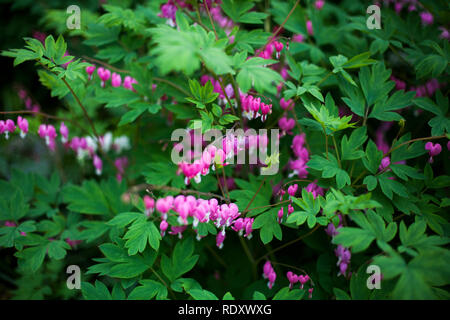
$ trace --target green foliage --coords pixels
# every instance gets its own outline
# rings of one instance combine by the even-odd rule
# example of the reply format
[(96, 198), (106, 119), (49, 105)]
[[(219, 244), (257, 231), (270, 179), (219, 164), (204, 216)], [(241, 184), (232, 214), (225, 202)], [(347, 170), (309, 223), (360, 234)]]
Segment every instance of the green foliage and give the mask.
[[(449, 299), (449, 168), (447, 144), (450, 134), (449, 105), (448, 101), (449, 43), (441, 35), (450, 7), (445, 1), (426, 2), (416, 11), (396, 13), (392, 6), (383, 5), (382, 29), (367, 30), (366, 4), (350, 0), (343, 4), (327, 1), (321, 10), (316, 10), (314, 1), (301, 2), (274, 0), (270, 1), (226, 0), (210, 4), (212, 22), (202, 1), (187, 1), (188, 7), (170, 2), (176, 18), (165, 18), (160, 6), (167, 1), (111, 1), (99, 7), (97, 2), (83, 1), (81, 29), (66, 29), (66, 13), (63, 9), (67, 1), (33, 2), (22, 0), (9, 2), (2, 55), (14, 59), (9, 68), (18, 67), (0, 95), (2, 102), (1, 120), (12, 119), (18, 127), (4, 140), (5, 124), (0, 124), (0, 249), (2, 253), (0, 284), (3, 299), (163, 300), (170, 299), (199, 300), (290, 300), (313, 299), (359, 300), (398, 299)], [(223, 130), (230, 129), (277, 129), (282, 116), (296, 121), (291, 133), (282, 133), (257, 165), (212, 164), (199, 183), (185, 179), (185, 172), (171, 160), (174, 142), (170, 136), (175, 129)], [(141, 198), (148, 196), (155, 200), (182, 195), (206, 200), (217, 199), (220, 210), (226, 211), (226, 205), (235, 204), (239, 210), (238, 220), (218, 220), (211, 211), (199, 223), (191, 197), (186, 226), (172, 205), (165, 217), (160, 206), (152, 207)], [(250, 95), (271, 107), (264, 122), (260, 117), (246, 120), (240, 95)], [(66, 267), (75, 264), (82, 270), (81, 290), (68, 290)], [(381, 289), (368, 289), (368, 265), (377, 265), (382, 273)], [(278, 277), (270, 290), (260, 275), (266, 259), (270, 261)], [(286, 271), (311, 276), (305, 286), (289, 288)], [(54, 126), (57, 136), (51, 143), (37, 134), (41, 124)], [(97, 70), (101, 67), (121, 78), (121, 85), (101, 81)], [(18, 114), (28, 119), (29, 129), (26, 138), (19, 138)], [(352, 253), (345, 272), (339, 272), (342, 261), (335, 246)], [(443, 150), (431, 160), (425, 143), (439, 143)], [(419, 15), (426, 9), (434, 15), (434, 24), (424, 26)], [(60, 124), (62, 120), (69, 129), (69, 143), (61, 142)], [(101, 176), (94, 175), (93, 157), (102, 159)], [(88, 146), (77, 150), (73, 137), (86, 138)], [(291, 110), (282, 110), (280, 98), (293, 101)], [(297, 184), (295, 196), (280, 193)], [(233, 146), (248, 150), (249, 138)], [(307, 20), (312, 22), (314, 34), (307, 32)], [(276, 174), (264, 175), (275, 166), (280, 166)], [(95, 66), (92, 76), (86, 73), (86, 66)], [(304, 166), (304, 172), (293, 171), (294, 165)], [(131, 88), (123, 83), (135, 79)], [(170, 225), (164, 232), (162, 219)], [(201, 85), (206, 77), (215, 80)], [(240, 222), (249, 223), (238, 231)], [(274, 46), (284, 44), (279, 53)], [(34, 30), (49, 33), (44, 37)]]

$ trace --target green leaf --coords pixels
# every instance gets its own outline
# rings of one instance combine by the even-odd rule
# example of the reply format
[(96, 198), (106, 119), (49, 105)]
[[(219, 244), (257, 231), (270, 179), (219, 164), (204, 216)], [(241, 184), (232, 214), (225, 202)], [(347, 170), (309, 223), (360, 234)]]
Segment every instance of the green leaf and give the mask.
[(128, 248), (128, 255), (134, 255), (138, 252), (142, 252), (145, 250), (147, 243), (156, 251), (159, 249), (159, 245), (161, 238), (160, 232), (152, 221), (147, 220), (146, 216), (142, 215), (133, 222), (124, 236), (124, 239), (126, 239), (125, 247)]
[(188, 76), (192, 75), (194, 71), (198, 70), (202, 61), (208, 69), (212, 70), (215, 74), (220, 75), (229, 73), (234, 74), (234, 70), (231, 68), (232, 60), (224, 51), (225, 42), (216, 41), (215, 36), (213, 32), (207, 32), (198, 26), (189, 26), (185, 23), (183, 28), (179, 30), (170, 27), (166, 25), (159, 25), (155, 28), (148, 29), (152, 37), (153, 41), (157, 44), (153, 51), (156, 56), (156, 65), (158, 65), (162, 73), (166, 74), (172, 71), (180, 71), (185, 72)]
[(221, 6), (222, 10), (234, 21), (236, 22), (254, 24), (261, 24), (263, 23), (262, 19), (266, 18), (268, 14), (260, 12), (253, 11), (247, 12), (254, 7), (254, 3), (250, 1), (243, 1), (227, 0), (223, 0)]
[(16, 253), (15, 256), (25, 261), (25, 265), (30, 268), (32, 272), (36, 272), (40, 267), (44, 261), (47, 250), (47, 246), (46, 244), (42, 244), (34, 247), (30, 247)]
[(416, 92), (408, 92), (404, 93), (403, 89), (395, 92), (392, 96), (383, 98), (377, 102), (370, 113), (369, 118), (375, 118), (379, 120), (386, 121), (397, 121), (403, 119), (397, 112), (392, 112), (406, 107), (411, 105), (412, 99)]
[(277, 220), (277, 209), (273, 209), (259, 215), (255, 219), (253, 225), (252, 225), (254, 229), (260, 229), (260, 235), (261, 241), (265, 244), (270, 243), (275, 235), (278, 240), (282, 240), (282, 231), (280, 226)]
[(336, 176), (337, 187), (340, 189), (346, 185), (350, 185), (351, 183), (350, 177), (346, 171), (340, 168), (337, 159), (330, 153), (328, 154), (329, 160), (323, 157), (318, 155), (313, 155), (310, 161), (306, 164), (311, 168), (322, 172), (322, 178), (331, 178)]
[(368, 106), (371, 106), (380, 99), (386, 97), (388, 93), (392, 90), (395, 85), (393, 81), (388, 81), (391, 74), (390, 70), (386, 69), (383, 63), (378, 63), (371, 66), (371, 68), (367, 67), (362, 68), (359, 73), (359, 77), (361, 85), (362, 90), (366, 99)]
[(388, 198), (392, 200), (393, 196), (393, 193), (395, 193), (402, 197), (408, 197), (408, 192), (405, 186), (395, 180), (389, 178), (391, 178), (388, 173), (384, 173), (379, 176), (378, 177), (378, 181), (382, 191)]
[(145, 168), (143, 173), (146, 178), (147, 183), (154, 185), (168, 185), (170, 181), (176, 179), (177, 175), (176, 173), (177, 169), (176, 165), (169, 161), (166, 162), (153, 162), (148, 164)]
[(22, 218), (28, 213), (29, 209), (29, 205), (24, 201), (23, 193), (19, 190), (17, 190), (8, 197), (4, 199), (0, 198), (0, 220), (12, 220), (17, 221)]
[(128, 300), (150, 300), (156, 296), (156, 300), (166, 300), (168, 293), (167, 288), (162, 284), (156, 281), (152, 280), (146, 280), (148, 279), (139, 281), (141, 285), (134, 288), (132, 292), (128, 295)]
[(213, 293), (207, 290), (203, 289), (192, 289), (188, 292), (194, 299), (195, 300), (219, 300)]
[(287, 287), (283, 288), (277, 292), (273, 298), (273, 300), (300, 300), (304, 297), (305, 290), (303, 290), (295, 289), (291, 290)]
[(341, 148), (342, 152), (341, 159), (344, 160), (354, 160), (364, 157), (364, 152), (356, 149), (362, 146), (367, 139), (368, 138), (366, 134), (367, 130), (366, 127), (359, 127), (352, 132), (349, 139), (347, 139), (347, 136), (343, 136), (341, 143)]
[(302, 199), (291, 197), (292, 201), (302, 209), (302, 211), (295, 211), (287, 218), (287, 223), (291, 223), (295, 222), (298, 226), (305, 222), (307, 222), (309, 229), (313, 228), (316, 223), (316, 216), (320, 210), (320, 198), (314, 199), (313, 193), (309, 192), (302, 188)]
[(376, 177), (372, 175), (369, 175), (368, 177), (367, 175), (363, 181), (363, 184), (367, 185), (368, 191), (371, 191), (375, 189), (377, 185), (377, 181), (378, 181)]
[(95, 214), (99, 215), (106, 214), (110, 212), (110, 208), (107, 200), (101, 188), (97, 182), (92, 180), (88, 180), (83, 182), (82, 186), (76, 186), (70, 184), (63, 188), (63, 193), (64, 201), (68, 203), (68, 209), (77, 212), (85, 214)]
[(379, 150), (375, 144), (372, 140), (369, 140), (369, 141), (366, 148), (365, 157), (363, 157), (363, 163), (366, 168), (373, 174), (377, 173), (379, 167), (383, 156), (383, 152)]
[(112, 297), (107, 287), (101, 282), (97, 280), (95, 282), (95, 286), (87, 282), (82, 282), (81, 287), (81, 291), (84, 299), (87, 300), (112, 300)]
[(333, 292), (336, 297), (336, 300), (351, 300), (350, 296), (344, 291), (338, 288), (333, 288)]
[(162, 256), (161, 267), (163, 272), (167, 277), (171, 281), (173, 281), (189, 271), (194, 267), (198, 260), (199, 255), (193, 255), (194, 251), (194, 244), (192, 238), (189, 238), (182, 241), (178, 241), (176, 245), (172, 254), (172, 258), (170, 259), (165, 255)]
[(339, 229), (339, 234), (334, 237), (332, 241), (336, 244), (340, 244), (345, 247), (351, 247), (354, 253), (360, 252), (366, 250), (375, 239), (387, 242), (393, 239), (396, 233), (397, 225), (393, 222), (386, 227), (381, 217), (372, 210), (368, 210), (366, 215), (359, 213), (351, 213), (350, 216), (361, 228), (349, 227), (343, 227)]
[(242, 64), (241, 69), (238, 73), (236, 80), (238, 84), (240, 89), (245, 93), (253, 86), (257, 91), (262, 93), (266, 91), (268, 92), (275, 93), (276, 91), (276, 84), (274, 87), (273, 83), (277, 84), (284, 81), (280, 74), (269, 68), (263, 65), (269, 65), (274, 63), (277, 61), (271, 60), (263, 59), (259, 57), (255, 57), (251, 58)]
[(235, 300), (235, 299), (230, 292), (226, 292), (228, 293), (224, 293), (226, 294), (224, 295), (222, 300)]

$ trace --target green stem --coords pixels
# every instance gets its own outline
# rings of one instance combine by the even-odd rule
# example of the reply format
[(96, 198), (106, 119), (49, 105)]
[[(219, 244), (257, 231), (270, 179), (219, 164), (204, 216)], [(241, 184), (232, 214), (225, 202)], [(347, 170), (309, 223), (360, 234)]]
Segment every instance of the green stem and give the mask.
[(208, 16), (213, 29), (216, 39), (216, 40), (220, 39), (218, 37), (218, 35), (216, 31), (214, 23), (210, 13), (209, 8), (205, 0), (204, 2), (204, 6), (207, 12), (207, 14)]
[(252, 272), (254, 280), (258, 279), (257, 278), (257, 273), (256, 264), (254, 259), (249, 249), (247, 244), (243, 238), (241, 237), (239, 237), (240, 242), (251, 264), (252, 268)]
[(226, 176), (224, 168), (224, 166), (222, 166), (222, 174), (224, 182), (224, 187), (228, 198), (228, 202), (230, 202), (230, 197), (228, 189)]
[(327, 75), (322, 78), (316, 85), (318, 87), (332, 75), (332, 74), (331, 70)]
[(285, 200), (271, 205), (267, 205), (258, 207), (256, 207), (243, 211), (243, 215), (244, 215), (249, 212), (254, 210), (268, 208), (268, 207), (272, 207), (277, 206), (281, 204), (291, 202), (290, 200)]
[(266, 180), (266, 175), (260, 184), (257, 190), (249, 202), (244, 210), (245, 213), (249, 207), (254, 200), (261, 189)]
[(262, 256), (256, 260), (256, 264), (257, 264), (263, 259), (272, 253), (274, 253), (287, 247), (307, 237), (313, 233), (318, 229), (320, 225), (318, 223), (312, 230), (305, 234), (297, 238), (278, 247), (274, 249), (268, 253)]
[(410, 143), (420, 141), (432, 140), (446, 138), (446, 135), (442, 135), (440, 136), (434, 136), (419, 138), (413, 139), (402, 143), (398, 145), (394, 148), (392, 148), (384, 155), (382, 156), (385, 157), (389, 155), (389, 154), (403, 146)]
[(326, 151), (326, 156), (329, 161), (328, 148), (328, 134), (327, 136), (326, 131), (324, 127), (322, 126), (325, 137)]
[(333, 134), (332, 138), (335, 149), (338, 162), (339, 167), (342, 168), (341, 162), (338, 149), (337, 146), (337, 144), (334, 136)]
[(150, 267), (150, 269), (163, 284), (168, 290), (169, 292), (172, 296), (175, 301), (176, 299), (176, 297), (173, 291), (172, 290), (167, 284), (164, 280), (153, 268), (154, 267)]
[(88, 114), (86, 109), (83, 105), (78, 97), (75, 93), (71, 86), (68, 83), (65, 78), (66, 77), (62, 77), (61, 79), (67, 87), (74, 97), (76, 101), (82, 110), (90, 125), (93, 131), (93, 133), (97, 139), (98, 142), (100, 142), (100, 139), (98, 134), (95, 128), (94, 124), (92, 120)]

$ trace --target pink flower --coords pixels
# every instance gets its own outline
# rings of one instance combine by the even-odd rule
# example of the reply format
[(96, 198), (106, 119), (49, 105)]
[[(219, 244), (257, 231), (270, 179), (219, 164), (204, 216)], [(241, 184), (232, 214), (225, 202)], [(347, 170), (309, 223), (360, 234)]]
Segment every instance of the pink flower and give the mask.
[(324, 194), (324, 190), (320, 187), (314, 182), (311, 183), (306, 186), (308, 187), (305, 187), (305, 190), (312, 193), (314, 198), (315, 198), (319, 195), (323, 196)]
[(333, 223), (329, 223), (326, 229), (325, 230), (326, 233), (331, 237), (337, 236), (336, 235), (340, 232), (337, 232), (336, 228)]
[(289, 168), (294, 171), (288, 176), (291, 177), (296, 174), (300, 178), (302, 179), (307, 178), (308, 174), (307, 168), (309, 167), (305, 164), (308, 163), (304, 160), (300, 158), (298, 159), (289, 161)]
[(147, 195), (146, 194), (143, 198), (145, 209), (145, 214), (148, 216), (150, 216), (151, 213), (153, 213), (155, 205), (155, 200), (149, 196)]
[(288, 271), (287, 274), (288, 281), (290, 282), (289, 288), (292, 289), (294, 284), (298, 282), (299, 280), (298, 281), (298, 276), (291, 271)]
[(95, 66), (91, 65), (93, 66), (87, 66), (86, 68), (86, 72), (87, 72), (89, 76), (88, 79), (90, 80), (92, 79), (92, 75), (95, 70)]
[(38, 133), (40, 137), (45, 139), (47, 145), (53, 152), (55, 148), (55, 139), (57, 135), (56, 132), (55, 128), (51, 125), (40, 124), (39, 129), (38, 128)]
[(129, 76), (126, 76), (123, 82), (123, 87), (130, 90), (134, 90), (133, 85), (133, 84), (138, 83), (135, 79)]
[(350, 264), (351, 254), (350, 250), (346, 248), (339, 244), (335, 250), (335, 254), (338, 258), (338, 260), (337, 264), (339, 267), (340, 272), (339, 270), (338, 276), (342, 274), (345, 277), (348, 266)]
[(448, 30), (444, 27), (439, 27), (439, 28), (442, 32), (440, 36), (440, 38), (441, 38), (445, 39), (450, 40), (450, 35), (449, 30)]
[(182, 239), (182, 234), (186, 228), (186, 226), (171, 226), (171, 231), (169, 231), (169, 234), (172, 235), (178, 235), (178, 238), (181, 239)]
[(99, 175), (101, 175), (102, 171), (102, 162), (101, 158), (96, 155), (94, 155), (93, 160), (93, 164), (96, 170), (96, 174)]
[(16, 227), (16, 224), (14, 222), (10, 221), (5, 221), (5, 224), (3, 224), (7, 227)]
[(284, 215), (284, 210), (282, 206), (278, 212), (278, 222), (281, 223), (282, 221), (282, 219)]
[(294, 128), (295, 124), (295, 120), (291, 118), (287, 118), (286, 116), (279, 120), (278, 124), (283, 133), (292, 134), (291, 130)]
[(21, 131), (20, 134), (21, 137), (24, 138), (28, 132), (29, 128), (29, 127), (27, 119), (23, 118), (20, 116), (18, 116), (17, 123), (18, 126)]
[(64, 122), (61, 122), (60, 127), (61, 140), (64, 144), (68, 142), (68, 137), (69, 131), (67, 127)]
[(308, 20), (306, 23), (307, 31), (310, 36), (312, 36), (314, 34), (313, 30), (313, 26), (311, 20)]
[(273, 271), (269, 274), (268, 279), (269, 280), (268, 287), (269, 289), (273, 289), (272, 288), (276, 279), (276, 275), (275, 271)]
[(165, 231), (166, 231), (169, 225), (168, 224), (166, 220), (162, 220), (160, 224), (161, 236), (164, 236), (165, 235)]
[(293, 42), (297, 42), (300, 43), (304, 41), (304, 36), (301, 34), (297, 34), (293, 36), (292, 39)]
[(122, 80), (120, 74), (114, 73), (112, 75), (111, 82), (113, 87), (120, 87), (121, 85)]
[(325, 3), (325, 1), (323, 0), (316, 0), (315, 3), (315, 7), (317, 10), (321, 10), (323, 7)]
[(78, 244), (79, 244), (83, 241), (81, 240), (73, 240), (69, 238), (67, 238), (65, 239), (66, 243), (68, 243), (72, 248), (76, 248)]
[(116, 177), (119, 182), (122, 181), (122, 177), (125, 172), (125, 168), (128, 164), (128, 160), (127, 157), (120, 157), (122, 158), (117, 158), (114, 162), (114, 164), (118, 172)]
[(296, 184), (289, 186), (288, 191), (289, 196), (295, 197), (295, 195), (298, 189), (298, 185)]
[(216, 238), (216, 246), (220, 249), (224, 248), (223, 247), (223, 243), (225, 239), (225, 232), (218, 232)]
[(420, 17), (424, 25), (429, 25), (433, 24), (433, 20), (434, 20), (432, 13), (426, 12), (425, 11), (420, 13)]
[(167, 212), (171, 209), (172, 205), (172, 203), (164, 198), (161, 198), (156, 201), (156, 208), (162, 215), (164, 220), (165, 219), (167, 218)]
[(308, 275), (302, 276), (304, 275), (300, 275), (298, 276), (298, 280), (300, 283), (300, 289), (303, 289), (304, 288), (304, 284), (310, 280), (310, 277)]
[(266, 261), (266, 262), (263, 268), (263, 278), (267, 279), (269, 280), (268, 285), (269, 289), (272, 289), (274, 283), (276, 279), (276, 274), (270, 262), (271, 261)]
[(292, 99), (286, 100), (283, 98), (281, 98), (280, 101), (280, 107), (284, 110), (292, 110), (294, 105), (293, 106), (293, 101)]
[(11, 133), (15, 131), (16, 127), (14, 121), (10, 119), (8, 119), (5, 121), (1, 120), (0, 123), (0, 134), (3, 133), (5, 133), (5, 139), (9, 139), (9, 133)]
[(379, 167), (379, 171), (382, 171), (387, 168), (390, 164), (390, 158), (388, 156), (383, 158)]
[(292, 205), (290, 203), (288, 206), (288, 216), (294, 212), (294, 209)]
[(431, 163), (433, 163), (433, 157), (439, 155), (442, 150), (442, 148), (440, 144), (438, 143), (434, 144), (431, 142), (427, 142), (424, 149), (428, 151), (430, 156), (429, 161)]
[(110, 70), (106, 69), (102, 68), (104, 67), (99, 67), (97, 70), (97, 74), (98, 74), (101, 80), (101, 86), (103, 87), (105, 86), (105, 82), (110, 78), (111, 74)]

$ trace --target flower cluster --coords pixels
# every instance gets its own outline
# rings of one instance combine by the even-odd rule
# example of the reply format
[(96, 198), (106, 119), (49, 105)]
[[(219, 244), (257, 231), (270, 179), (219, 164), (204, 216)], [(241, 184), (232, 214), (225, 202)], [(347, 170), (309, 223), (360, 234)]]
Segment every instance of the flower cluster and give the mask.
[[(97, 73), (101, 81), (101, 87), (105, 87), (107, 81), (111, 78), (111, 87), (120, 87), (121, 85), (125, 88), (130, 90), (134, 90), (133, 85), (139, 82), (135, 79), (130, 76), (125, 77), (122, 84), (122, 79), (121, 75), (114, 72), (113, 71), (112, 75), (110, 70), (102, 67), (97, 68)], [(86, 67), (86, 72), (89, 76), (89, 80), (92, 80), (95, 69), (95, 66), (91, 65)]]
[[(12, 221), (5, 221), (4, 226), (9, 227), (17, 227), (16, 223)], [(26, 232), (21, 231), (20, 234), (22, 236), (26, 236)]]
[(268, 44), (261, 50), (257, 50), (255, 55), (264, 59), (272, 59), (274, 51), (276, 54), (276, 58), (278, 59), (282, 50), (283, 50), (284, 46), (284, 44), (278, 41), (273, 41)]
[[(184, 231), (189, 223), (188, 219), (192, 219), (192, 226), (196, 232), (200, 223), (206, 223), (213, 222), (215, 226), (219, 229), (216, 239), (217, 247), (222, 248), (226, 233), (226, 228), (230, 228), (241, 236), (251, 239), (252, 235), (254, 218), (242, 218), (237, 205), (233, 203), (220, 205), (215, 198), (207, 200), (190, 196), (179, 195), (175, 197), (170, 196), (159, 198), (156, 202), (148, 196), (144, 197), (145, 213), (148, 217), (152, 214), (155, 208), (160, 214), (161, 221), (160, 226), (161, 235), (164, 236), (169, 226), (168, 218), (171, 211), (175, 213), (178, 225), (172, 225), (170, 234), (177, 234), (181, 239), (183, 230)], [(199, 241), (202, 237), (197, 233), (197, 238)]]
[(273, 286), (276, 279), (276, 274), (270, 262), (271, 261), (266, 261), (263, 268), (263, 277), (264, 279), (268, 279), (268, 288), (271, 289), (272, 289)]
[(316, 184), (317, 181), (313, 182), (312, 182), (305, 187), (305, 190), (308, 192), (312, 193), (314, 200), (318, 195), (324, 196), (324, 189), (320, 187)]
[[(87, 157), (92, 159), (93, 165), (96, 170), (97, 175), (101, 175), (102, 171), (103, 163), (100, 157), (96, 154), (99, 143), (103, 152), (107, 152), (112, 149), (118, 154), (125, 150), (130, 149), (130, 143), (127, 136), (121, 136), (113, 138), (111, 131), (107, 133), (103, 136), (99, 137), (99, 142), (91, 136), (81, 137), (76, 136), (69, 140), (69, 131), (64, 122), (61, 121), (59, 130), (61, 137), (61, 141), (64, 146), (73, 150), (76, 154), (79, 161), (83, 161)], [(10, 134), (15, 132), (18, 127), (21, 138), (25, 138), (29, 131), (29, 124), (27, 119), (20, 116), (17, 117), (17, 127), (13, 119), (0, 120), (0, 134), (5, 134), (5, 138), (9, 140)], [(45, 142), (51, 151), (55, 151), (56, 147), (57, 130), (52, 124), (40, 124), (37, 133), (40, 138), (45, 139)], [(116, 159), (115, 164), (118, 171), (117, 178), (121, 181), (127, 162), (126, 157)]]
[(287, 273), (287, 277), (290, 284), (289, 287), (291, 290), (295, 284), (298, 282), (300, 283), (300, 289), (303, 289), (305, 284), (310, 280), (310, 277), (307, 275), (297, 275), (292, 272), (293, 271), (288, 271)]
[(426, 149), (429, 153), (430, 159), (429, 157), (429, 162), (432, 163), (434, 162), (433, 157), (438, 155), (441, 153), (442, 149), (441, 145), (438, 143), (434, 144), (431, 142), (427, 142), (425, 145), (425, 151)]
[[(335, 252), (335, 254), (338, 259), (337, 265), (339, 268), (338, 276), (342, 274), (345, 278), (346, 277), (346, 273), (349, 265), (350, 264), (351, 254), (350, 249), (346, 248), (341, 245), (338, 245), (334, 252)], [(339, 215), (339, 223), (337, 227), (335, 227), (333, 223), (331, 223), (327, 226), (326, 233), (332, 238), (339, 234), (338, 229), (342, 227), (342, 217), (343, 216)]]
[(19, 97), (23, 102), (27, 110), (29, 110), (34, 112), (38, 112), (40, 111), (40, 107), (38, 103), (33, 103), (33, 102), (32, 98), (28, 95), (28, 93), (25, 89), (21, 88), (19, 88), (18, 91), (18, 95)]
[(292, 118), (288, 118), (285, 116), (281, 118), (280, 118), (278, 122), (278, 125), (279, 127), (282, 131), (282, 135), (286, 135), (287, 134), (292, 135), (292, 130), (295, 126), (295, 120)]
[(14, 132), (16, 130), (16, 126), (13, 120), (9, 119), (5, 120), (7, 121), (1, 120), (0, 121), (0, 134), (5, 134), (5, 139), (9, 139), (9, 134)]
[(261, 102), (261, 98), (256, 98), (251, 95), (241, 95), (240, 97), (243, 114), (248, 120), (256, 119), (260, 116), (263, 123), (267, 118), (268, 114), (272, 114), (272, 104), (266, 104), (263, 102)]
[(289, 178), (297, 174), (299, 178), (304, 179), (309, 175), (307, 170), (308, 166), (306, 165), (309, 160), (309, 153), (306, 147), (305, 149), (306, 135), (304, 133), (295, 136), (292, 142), (291, 147), (295, 156), (296, 160), (289, 160), (289, 168), (293, 171), (289, 174)]
[[(228, 134), (218, 140), (219, 148), (214, 144), (209, 145), (200, 153), (193, 150), (184, 150), (184, 145), (181, 143), (177, 143), (173, 146), (176, 151), (185, 153), (182, 161), (178, 162), (178, 167), (177, 174), (183, 173), (185, 177), (185, 184), (188, 185), (193, 180), (197, 183), (201, 183), (201, 177), (209, 174), (210, 170), (215, 171), (217, 166), (228, 166), (227, 159), (230, 159), (242, 152), (248, 150), (251, 158), (258, 150), (262, 151), (267, 150), (268, 140), (267, 135), (254, 135), (244, 132), (244, 136), (237, 136), (232, 134)], [(191, 139), (191, 145), (196, 144), (194, 130), (189, 131)], [(204, 146), (203, 136), (198, 136), (198, 143)]]
[[(405, 9), (409, 12), (421, 10), (419, 14), (421, 20), (423, 25), (426, 26), (432, 25), (434, 22), (434, 16), (429, 12), (424, 7), (419, 1), (415, 0), (384, 0), (384, 5), (388, 5), (393, 2), (394, 6), (394, 9), (398, 15)], [(442, 31), (440, 38), (450, 40), (450, 36), (449, 31), (444, 27), (442, 26), (438, 28)]]

